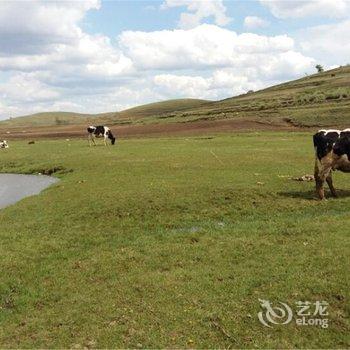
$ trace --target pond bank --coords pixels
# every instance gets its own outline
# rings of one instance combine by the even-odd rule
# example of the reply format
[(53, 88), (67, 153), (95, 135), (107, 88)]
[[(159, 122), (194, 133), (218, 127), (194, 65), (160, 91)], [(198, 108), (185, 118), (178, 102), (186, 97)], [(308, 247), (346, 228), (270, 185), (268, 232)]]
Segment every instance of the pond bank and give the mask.
[(55, 183), (60, 180), (56, 178), (44, 175), (35, 175), (13, 174), (6, 174), (0, 174), (0, 209), (8, 206), (13, 204), (26, 197), (38, 194), (44, 189)]

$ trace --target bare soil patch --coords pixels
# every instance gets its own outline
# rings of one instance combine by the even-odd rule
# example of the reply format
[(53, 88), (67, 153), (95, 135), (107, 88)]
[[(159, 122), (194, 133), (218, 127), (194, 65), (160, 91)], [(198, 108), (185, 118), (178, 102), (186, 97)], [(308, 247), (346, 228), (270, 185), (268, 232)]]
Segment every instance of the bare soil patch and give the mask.
[[(110, 127), (116, 135), (121, 138), (148, 137), (155, 137), (175, 135), (199, 135), (211, 133), (232, 132), (241, 132), (265, 130), (280, 131), (296, 130), (300, 129), (286, 122), (277, 124), (266, 123), (254, 120), (242, 119), (233, 119), (229, 120), (201, 121), (181, 123), (134, 125), (115, 125)], [(27, 139), (50, 138), (61, 138), (82, 137), (86, 136), (86, 125), (68, 125), (70, 126), (30, 127), (0, 127), (0, 137), (6, 139)]]

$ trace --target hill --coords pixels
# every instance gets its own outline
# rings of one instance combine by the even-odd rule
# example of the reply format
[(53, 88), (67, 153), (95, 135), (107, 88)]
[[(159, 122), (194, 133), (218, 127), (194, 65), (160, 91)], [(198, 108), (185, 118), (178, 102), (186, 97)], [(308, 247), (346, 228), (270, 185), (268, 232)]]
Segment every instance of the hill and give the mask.
[(139, 106), (119, 112), (114, 112), (95, 114), (85, 114), (70, 112), (47, 112), (39, 113), (13, 118), (0, 122), (0, 125), (11, 127), (21, 127), (67, 125), (103, 123), (122, 124), (131, 123), (145, 117), (160, 116), (165, 113), (182, 111), (203, 106), (211, 102), (210, 101), (195, 99), (176, 99), (174, 100), (168, 100)]
[(93, 114), (83, 114), (71, 112), (44, 112), (9, 119), (1, 122), (1, 125), (14, 127), (19, 126), (45, 126), (62, 125), (77, 124), (84, 123), (97, 117)]
[(349, 126), (350, 114), (350, 65), (338, 68), (267, 88), (256, 92), (252, 92), (207, 104), (200, 107), (180, 112), (159, 115), (158, 119), (176, 122), (192, 122), (200, 120), (238, 119), (253, 120), (263, 123), (277, 124), (286, 123), (296, 126), (304, 127), (327, 126)]
[(13, 127), (20, 126), (24, 127), (37, 126), (72, 125), (103, 123), (110, 125), (135, 124), (182, 123), (199, 121), (233, 119), (251, 120), (260, 123), (275, 125), (288, 124), (301, 127), (332, 126), (342, 127), (349, 126), (350, 110), (350, 65), (308, 76), (261, 90), (218, 101), (210, 101), (195, 99), (177, 99), (147, 104), (122, 111), (99, 114), (83, 114), (64, 112), (48, 112), (15, 118), (1, 122), (0, 126)]
[(168, 113), (175, 113), (195, 108), (202, 108), (213, 103), (210, 101), (198, 99), (174, 99), (160, 102), (152, 103), (136, 107), (119, 112), (116, 116), (119, 118), (130, 118), (137, 119), (146, 117), (159, 116)]
[(213, 111), (222, 111), (240, 113), (244, 116), (253, 116), (274, 121), (282, 119), (297, 126), (340, 126), (349, 125), (350, 113), (350, 66), (346, 66), (305, 77), (300, 79), (275, 86), (259, 91), (253, 94), (247, 94), (217, 102)]

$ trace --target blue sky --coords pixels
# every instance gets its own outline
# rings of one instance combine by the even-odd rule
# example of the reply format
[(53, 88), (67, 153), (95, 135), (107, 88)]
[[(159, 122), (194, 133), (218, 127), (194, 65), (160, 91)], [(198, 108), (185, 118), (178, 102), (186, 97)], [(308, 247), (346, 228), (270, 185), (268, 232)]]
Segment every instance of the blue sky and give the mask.
[(350, 25), (350, 2), (345, 0), (279, 0), (233, 1), (212, 0), (204, 1), (176, 0), (146, 1), (102, 1), (96, 0), (74, 1), (5, 1), (0, 1), (0, 119), (26, 114), (51, 110), (60, 110), (93, 113), (121, 110), (137, 105), (166, 99), (191, 97), (215, 100), (226, 98), (251, 90), (256, 90), (315, 72), (315, 66), (318, 62), (329, 69), (350, 62), (350, 47), (348, 36)]
[[(183, 7), (177, 7), (170, 10), (161, 9), (162, 1), (103, 1), (100, 9), (89, 11), (84, 19), (83, 26), (86, 31), (92, 34), (103, 33), (112, 38), (126, 30), (145, 31), (170, 30), (176, 27)], [(267, 7), (263, 6), (259, 1), (222, 1), (226, 8), (228, 16), (233, 18), (232, 22), (224, 27), (241, 33), (247, 31), (243, 25), (245, 16), (258, 16), (269, 21), (270, 25), (264, 28), (258, 28), (253, 32), (262, 34), (275, 35), (289, 33), (305, 28), (322, 24), (335, 23), (337, 19), (314, 16), (309, 16), (305, 18), (289, 18), (279, 19), (273, 16)], [(208, 17), (205, 22), (214, 24), (213, 18)]]

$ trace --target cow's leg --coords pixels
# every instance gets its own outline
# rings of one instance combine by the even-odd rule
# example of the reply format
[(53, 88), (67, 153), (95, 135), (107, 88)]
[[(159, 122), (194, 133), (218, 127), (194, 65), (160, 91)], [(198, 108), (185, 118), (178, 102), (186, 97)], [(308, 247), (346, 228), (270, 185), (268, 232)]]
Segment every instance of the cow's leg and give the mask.
[(324, 181), (325, 183), (326, 179), (328, 184), (328, 180), (327, 179), (331, 170), (330, 168), (325, 168), (327, 169), (321, 169), (323, 170), (319, 172), (317, 178), (315, 175), (316, 186), (316, 190), (320, 199), (322, 200), (325, 199), (324, 190)]
[(335, 189), (333, 185), (332, 176), (332, 171), (330, 171), (328, 176), (326, 177), (326, 181), (330, 189), (331, 193), (333, 197), (337, 197), (337, 194)]
[[(324, 184), (326, 180), (328, 184), (328, 179), (331, 169), (325, 169), (319, 173), (319, 175), (318, 179), (320, 187), (318, 189), (318, 193), (321, 200), (325, 199), (324, 190)], [(316, 183), (317, 185), (317, 181), (316, 179)]]
[(104, 138), (104, 145), (107, 146), (106, 137), (105, 135)]
[(316, 191), (318, 195), (321, 200), (325, 198), (324, 191), (324, 183), (326, 180), (331, 190), (333, 196), (335, 192), (333, 185), (332, 186), (331, 173), (333, 160), (331, 152), (324, 157), (320, 160), (319, 160), (316, 155), (315, 164), (315, 173), (314, 173), (316, 185)]
[(325, 198), (324, 193), (324, 183), (318, 175), (315, 175), (316, 188), (316, 192), (319, 198), (319, 199), (323, 200)]
[(316, 192), (319, 198), (319, 199), (323, 200), (325, 198), (324, 193), (324, 183), (325, 179), (326, 178), (322, 177), (321, 171), (322, 173), (322, 167), (320, 163), (316, 157), (315, 164), (314, 176), (316, 185)]

